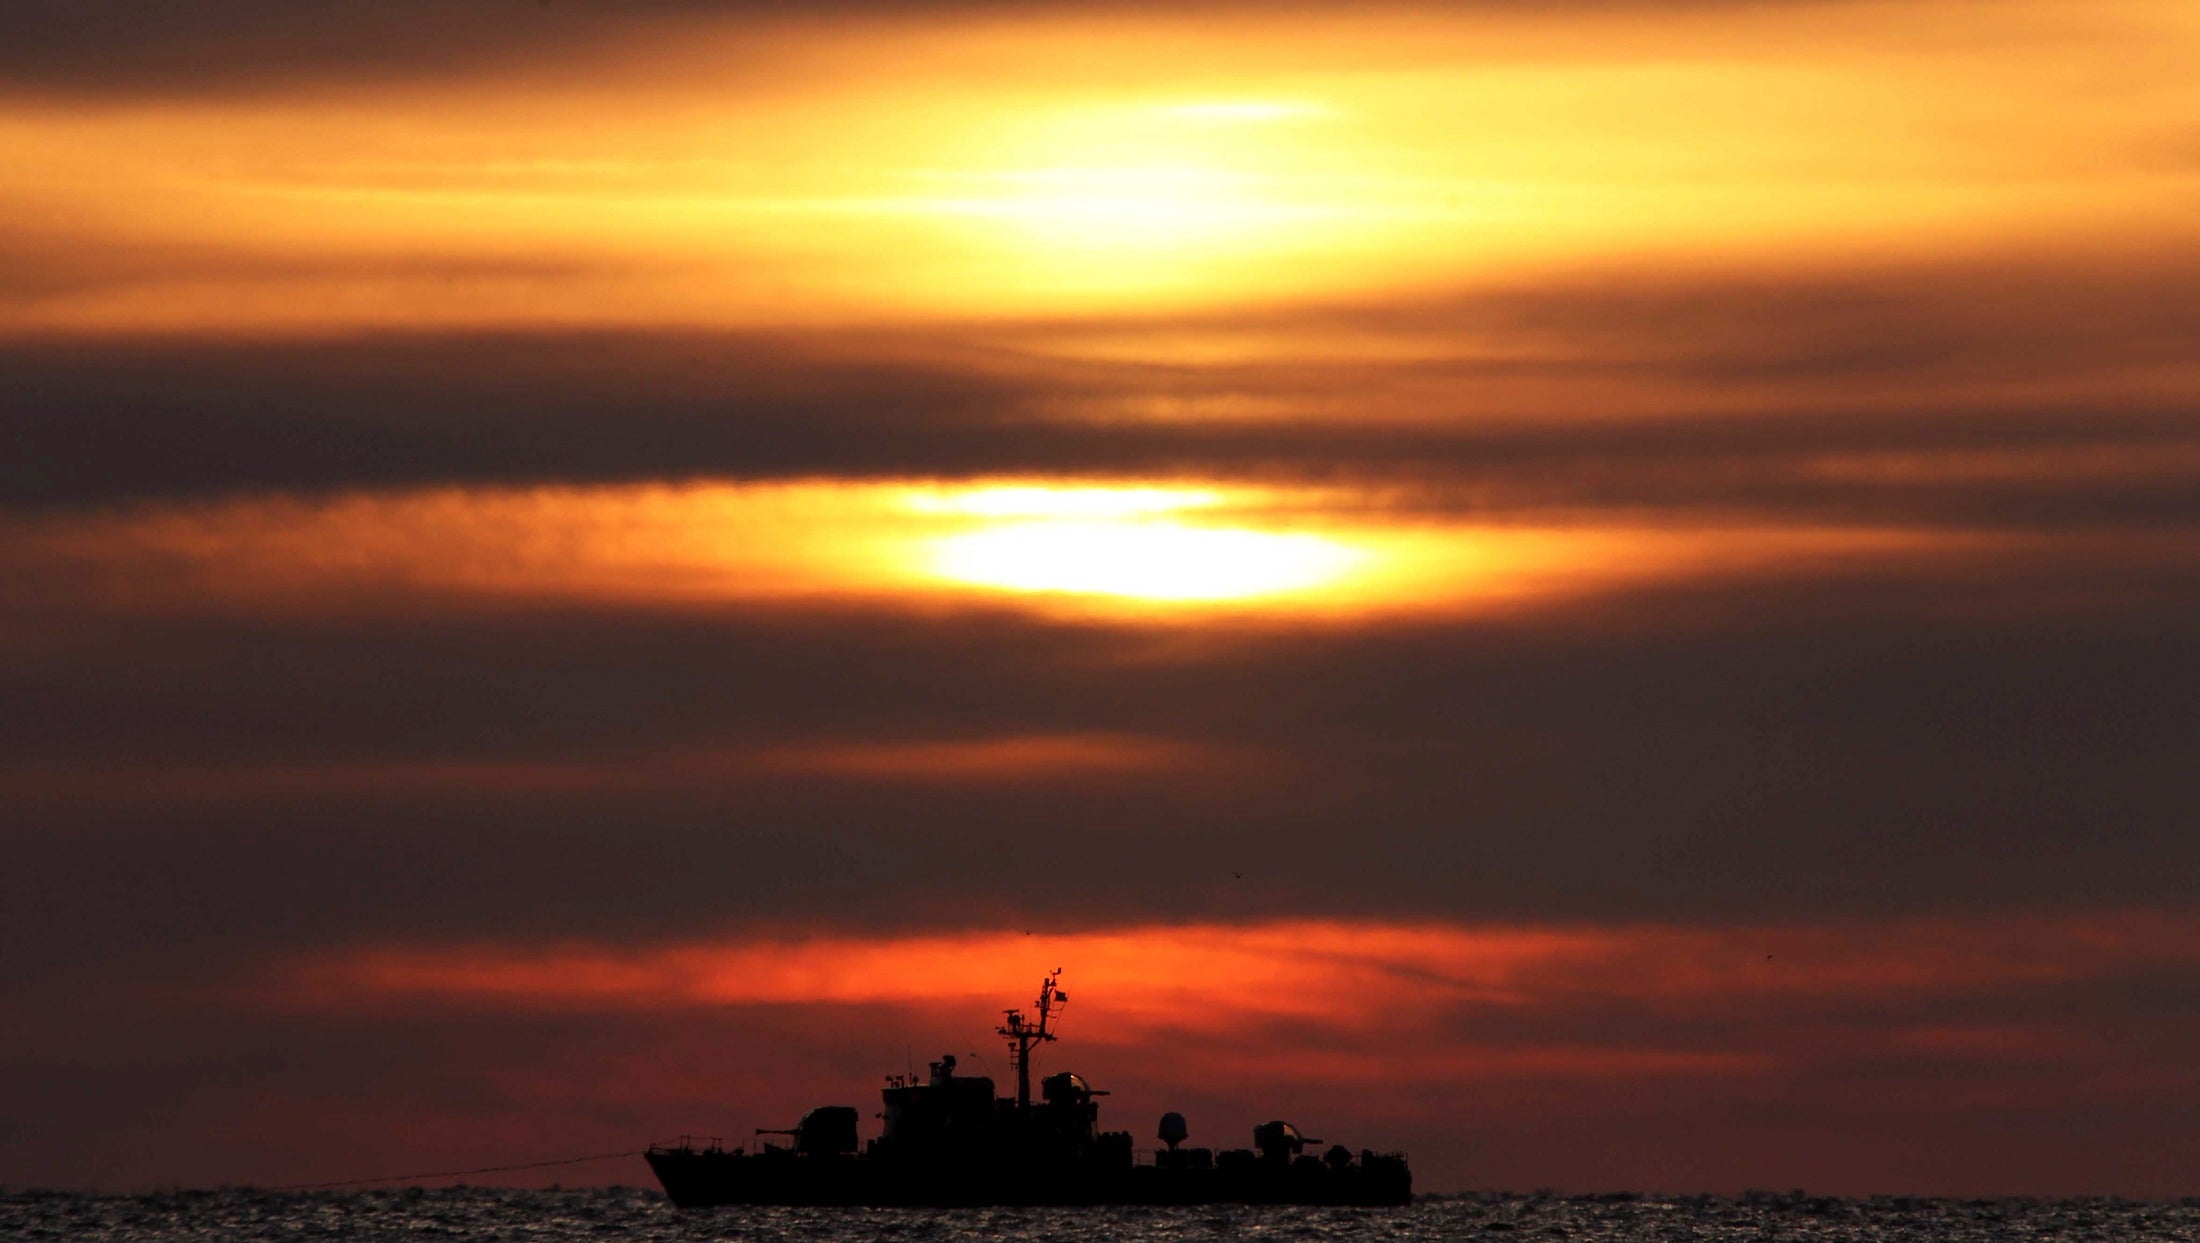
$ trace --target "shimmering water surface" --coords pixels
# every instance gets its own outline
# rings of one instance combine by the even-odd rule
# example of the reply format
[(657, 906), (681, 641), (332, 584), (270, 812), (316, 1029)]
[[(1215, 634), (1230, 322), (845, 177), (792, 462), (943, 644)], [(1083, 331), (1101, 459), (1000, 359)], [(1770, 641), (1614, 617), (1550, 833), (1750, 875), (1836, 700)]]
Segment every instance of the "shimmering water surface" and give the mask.
[(1798, 1195), (1713, 1197), (1494, 1195), (1427, 1201), (1392, 1210), (1255, 1207), (939, 1210), (734, 1209), (694, 1212), (675, 1210), (655, 1191), (619, 1188), (566, 1191), (457, 1188), (450, 1189), (286, 1193), (228, 1190), (130, 1196), (43, 1192), (0, 1193), (0, 1239), (421, 1240), (741, 1240), (750, 1243), (939, 1243), (996, 1239), (1035, 1243), (1127, 1243), (1132, 1240), (1415, 1243), (1466, 1239), (1604, 1241), (1637, 1240), (1966, 1240), (2200, 1241), (2200, 1199), (2170, 1204), (2112, 1200), (1841, 1200)]

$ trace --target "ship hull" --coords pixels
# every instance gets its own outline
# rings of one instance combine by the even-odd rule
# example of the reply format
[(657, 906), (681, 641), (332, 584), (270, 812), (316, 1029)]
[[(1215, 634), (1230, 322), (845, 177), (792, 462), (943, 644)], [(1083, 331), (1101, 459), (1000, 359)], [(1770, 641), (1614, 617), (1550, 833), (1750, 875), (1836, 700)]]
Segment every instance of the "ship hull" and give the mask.
[(1401, 1205), (1411, 1201), (1411, 1176), (1403, 1167), (1331, 1169), (1309, 1161), (1287, 1165), (1263, 1163), (1237, 1168), (1088, 1167), (950, 1166), (884, 1161), (869, 1158), (760, 1155), (678, 1148), (651, 1150), (646, 1157), (671, 1201), (684, 1209), (732, 1205), (952, 1207), (1007, 1205), (1088, 1206), (1234, 1203), (1371, 1206)]

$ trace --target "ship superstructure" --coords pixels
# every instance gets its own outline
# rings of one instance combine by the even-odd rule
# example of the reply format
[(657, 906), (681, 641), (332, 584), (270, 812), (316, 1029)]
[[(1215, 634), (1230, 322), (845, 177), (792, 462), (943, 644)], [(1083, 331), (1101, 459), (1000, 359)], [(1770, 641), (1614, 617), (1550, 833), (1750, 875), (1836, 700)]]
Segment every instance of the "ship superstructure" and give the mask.
[(1034, 1100), (1032, 1052), (1056, 1038), (1054, 1023), (1067, 1000), (1056, 971), (1045, 978), (1032, 1008), (1006, 1011), (997, 1033), (1008, 1041), (1017, 1084), (1014, 1098), (998, 1096), (991, 1077), (959, 1074), (952, 1054), (930, 1063), (927, 1076), (891, 1075), (882, 1091), (881, 1134), (864, 1142), (853, 1106), (827, 1106), (812, 1110), (795, 1127), (757, 1132), (791, 1139), (786, 1145), (764, 1141), (756, 1151), (683, 1141), (649, 1148), (646, 1157), (672, 1201), (684, 1207), (737, 1204), (842, 1205), (1144, 1204), (1217, 1202), (1390, 1205), (1411, 1200), (1411, 1175), (1403, 1155), (1333, 1146), (1317, 1157), (1311, 1150), (1323, 1143), (1278, 1120), (1254, 1128), (1252, 1148), (1222, 1150), (1184, 1147), (1190, 1131), (1181, 1113), (1164, 1114), (1156, 1135), (1165, 1147), (1138, 1161), (1130, 1132), (1100, 1130), (1098, 1091), (1073, 1072), (1043, 1076)]

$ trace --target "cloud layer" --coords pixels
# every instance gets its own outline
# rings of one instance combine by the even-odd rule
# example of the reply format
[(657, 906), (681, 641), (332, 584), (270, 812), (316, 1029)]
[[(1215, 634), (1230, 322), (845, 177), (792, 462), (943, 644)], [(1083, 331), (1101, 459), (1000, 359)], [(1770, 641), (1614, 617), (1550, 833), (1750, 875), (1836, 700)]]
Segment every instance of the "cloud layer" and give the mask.
[(1413, 1154), (1425, 1185), (2181, 1193), (2192, 1163), (2195, 805), (2189, 753), (2200, 715), (2200, 379), (2189, 17), (2172, 5), (1605, 4), (1441, 10), (1010, 13), (985, 6), (594, 6), (14, 5), (0, 25), (0, 503), (0, 1090), (0, 1179), (68, 1184), (337, 1178), (779, 1122), (827, 1097), (859, 1103), (916, 1048), (964, 1049), (1047, 966), (1070, 969), (1088, 1068), (1134, 1125), (1181, 1107), (1221, 1142), (1271, 1112)]

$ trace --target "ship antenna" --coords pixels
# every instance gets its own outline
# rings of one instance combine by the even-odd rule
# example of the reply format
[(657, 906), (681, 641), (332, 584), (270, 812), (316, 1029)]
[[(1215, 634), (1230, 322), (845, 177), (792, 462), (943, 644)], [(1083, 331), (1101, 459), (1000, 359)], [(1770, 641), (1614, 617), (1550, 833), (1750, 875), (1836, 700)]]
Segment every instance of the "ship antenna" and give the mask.
[(1017, 1101), (1019, 1110), (1028, 1110), (1030, 1106), (1030, 1054), (1033, 1044), (1054, 1041), (1057, 1037), (1048, 1022), (1068, 999), (1057, 985), (1062, 969), (1058, 968), (1044, 979), (1035, 1005), (1037, 1023), (1028, 1022), (1021, 1010), (1005, 1010), (1005, 1022), (996, 1032), (1009, 1041), (1011, 1061), (1017, 1076)]

